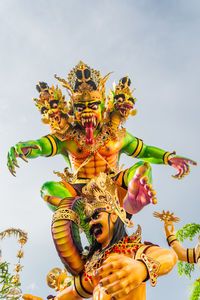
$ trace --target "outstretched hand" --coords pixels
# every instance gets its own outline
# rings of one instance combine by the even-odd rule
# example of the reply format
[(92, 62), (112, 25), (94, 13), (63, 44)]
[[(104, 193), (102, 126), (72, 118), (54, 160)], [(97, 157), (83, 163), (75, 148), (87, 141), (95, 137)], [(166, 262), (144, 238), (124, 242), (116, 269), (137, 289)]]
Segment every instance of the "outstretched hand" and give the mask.
[(124, 202), (123, 206), (127, 213), (134, 214), (140, 211), (142, 208), (150, 203), (155, 204), (157, 203), (157, 199), (155, 197), (156, 191), (152, 189), (152, 185), (148, 182), (148, 177), (144, 176), (149, 167), (149, 163), (145, 162), (143, 165), (138, 167), (133, 177), (130, 181), (128, 185), (128, 193), (124, 201)]
[(179, 171), (178, 172), (178, 173), (174, 175), (171, 176), (178, 179), (181, 179), (186, 175), (190, 173), (190, 166), (189, 164), (193, 165), (197, 165), (198, 164), (194, 161), (190, 159), (176, 156), (169, 159), (169, 165), (170, 165)]
[(28, 162), (26, 156), (30, 149), (37, 149), (41, 152), (41, 148), (39, 144), (35, 141), (31, 142), (20, 142), (15, 145), (16, 146), (11, 147), (8, 153), (7, 160), (7, 165), (9, 170), (13, 176), (16, 176), (15, 166), (19, 168), (19, 166), (16, 158), (18, 157), (25, 161), (26, 162)]
[(102, 266), (97, 270), (95, 276), (99, 280), (99, 285), (104, 288), (104, 293), (105, 293), (111, 296), (111, 299), (120, 299), (124, 296), (128, 295), (131, 291), (138, 287), (147, 277), (147, 271), (145, 265), (140, 261), (138, 261), (126, 256), (118, 254), (114, 254), (109, 256), (104, 262)]

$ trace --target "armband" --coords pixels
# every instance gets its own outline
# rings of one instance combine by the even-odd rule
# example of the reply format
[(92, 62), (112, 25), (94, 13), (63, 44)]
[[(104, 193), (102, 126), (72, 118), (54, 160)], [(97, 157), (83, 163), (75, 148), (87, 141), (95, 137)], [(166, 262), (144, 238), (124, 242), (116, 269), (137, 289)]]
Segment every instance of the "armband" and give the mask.
[(187, 248), (186, 253), (187, 251), (187, 262), (190, 263), (197, 263), (195, 252), (195, 248)]
[(175, 235), (169, 235), (167, 238), (167, 242), (170, 247), (171, 247), (171, 244), (175, 241), (177, 241), (177, 239)]
[(57, 144), (55, 140), (51, 135), (48, 135), (44, 137), (47, 138), (49, 141), (51, 145), (51, 153), (47, 156), (45, 157), (48, 157), (56, 155), (57, 151)]
[(74, 287), (77, 294), (82, 298), (91, 298), (92, 296), (92, 294), (85, 290), (85, 289), (82, 284), (81, 279), (81, 275), (77, 275), (79, 276), (74, 277)]
[(170, 165), (169, 161), (173, 156), (174, 158), (175, 153), (173, 152), (165, 152), (163, 156), (163, 160), (164, 164), (169, 165)]
[(73, 221), (76, 225), (80, 227), (80, 219), (77, 213), (70, 209), (66, 208), (67, 209), (60, 209), (56, 210), (55, 214), (54, 212), (52, 223), (53, 223), (59, 220), (69, 220)]
[(132, 157), (136, 157), (141, 153), (143, 146), (143, 141), (142, 140), (137, 138), (137, 145), (135, 150), (134, 151), (130, 156)]
[(147, 273), (148, 273), (147, 277), (144, 281), (144, 282), (150, 279), (151, 285), (154, 286), (156, 285), (157, 281), (158, 274), (160, 267), (160, 263), (151, 258), (145, 254), (145, 253), (148, 248), (152, 247), (152, 245), (143, 245), (137, 250), (136, 254), (135, 259), (144, 263), (147, 269)]

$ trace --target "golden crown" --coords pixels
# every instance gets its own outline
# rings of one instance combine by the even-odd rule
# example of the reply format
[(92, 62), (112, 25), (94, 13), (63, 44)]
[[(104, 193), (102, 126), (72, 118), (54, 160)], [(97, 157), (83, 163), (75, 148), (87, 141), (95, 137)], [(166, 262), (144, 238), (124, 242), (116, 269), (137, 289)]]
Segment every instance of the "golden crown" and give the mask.
[(100, 212), (102, 211), (106, 212), (111, 213), (115, 211), (124, 224), (129, 227), (133, 227), (133, 222), (126, 218), (126, 211), (121, 207), (119, 202), (116, 183), (105, 173), (100, 173), (99, 177), (95, 177), (88, 182), (82, 189), (84, 206), (85, 206), (85, 212), (86, 216), (91, 217), (96, 211)]
[(135, 89), (131, 90), (130, 87), (131, 81), (129, 77), (127, 76), (124, 77), (119, 80), (119, 84), (115, 86), (115, 87), (114, 91), (115, 95), (124, 94), (130, 97), (132, 97), (132, 95)]
[(59, 89), (57, 85), (55, 88), (53, 84), (51, 88), (46, 84), (41, 82), (39, 82), (37, 86), (37, 90), (38, 90), (40, 94), (40, 98), (39, 99), (35, 98), (32, 99), (35, 101), (36, 108), (37, 106), (40, 112), (41, 112), (42, 107), (47, 107), (45, 108), (49, 109), (49, 105), (50, 101), (54, 100), (58, 100), (59, 101), (58, 105), (61, 112), (66, 113), (68, 112), (67, 104), (65, 100), (65, 96), (62, 95), (62, 92), (60, 88)]
[[(66, 88), (69, 94), (72, 101), (73, 102), (81, 101), (80, 100), (80, 97), (76, 97), (74, 96), (78, 94), (76, 93), (87, 94), (93, 91), (97, 91), (101, 92), (102, 98), (105, 103), (106, 96), (105, 98), (105, 83), (111, 73), (108, 73), (105, 77), (101, 78), (101, 76), (100, 72), (91, 68), (87, 65), (81, 61), (70, 71), (68, 75), (67, 80), (61, 78), (56, 75), (55, 74), (55, 78), (62, 84), (62, 86)], [(81, 100), (82, 101), (89, 101), (85, 100), (84, 96)], [(88, 100), (90, 101), (94, 99), (90, 99)]]

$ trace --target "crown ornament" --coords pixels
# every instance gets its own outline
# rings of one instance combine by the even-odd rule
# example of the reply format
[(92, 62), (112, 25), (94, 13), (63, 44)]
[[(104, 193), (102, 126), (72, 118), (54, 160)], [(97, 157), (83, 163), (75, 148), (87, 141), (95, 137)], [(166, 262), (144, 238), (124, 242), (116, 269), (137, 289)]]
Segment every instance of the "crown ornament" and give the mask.
[(85, 209), (85, 216), (90, 217), (96, 212), (105, 212), (110, 213), (115, 212), (124, 224), (129, 227), (133, 227), (133, 222), (129, 220), (126, 216), (126, 212), (124, 208), (120, 206), (118, 196), (116, 183), (105, 173), (100, 173), (99, 177), (95, 177), (88, 182), (82, 189), (83, 201)]
[(55, 74), (55, 78), (61, 83), (64, 88), (66, 88), (72, 102), (72, 104), (81, 101), (92, 101), (99, 97), (95, 91), (100, 92), (101, 94), (101, 101), (102, 99), (104, 103), (106, 99), (105, 92), (105, 83), (111, 73), (111, 72), (106, 75), (106, 76), (102, 78), (100, 72), (91, 68), (87, 65), (81, 61), (68, 73), (67, 80), (61, 78)]

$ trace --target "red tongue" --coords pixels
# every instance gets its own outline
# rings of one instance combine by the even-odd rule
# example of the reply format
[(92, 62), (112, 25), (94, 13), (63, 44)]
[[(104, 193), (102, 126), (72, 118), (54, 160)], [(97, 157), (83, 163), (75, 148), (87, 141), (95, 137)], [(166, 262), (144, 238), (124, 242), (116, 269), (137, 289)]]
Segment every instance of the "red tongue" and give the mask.
[(90, 123), (86, 123), (85, 129), (86, 133), (86, 143), (88, 144), (92, 144), (94, 143), (94, 139), (93, 132), (92, 122), (88, 122)]

